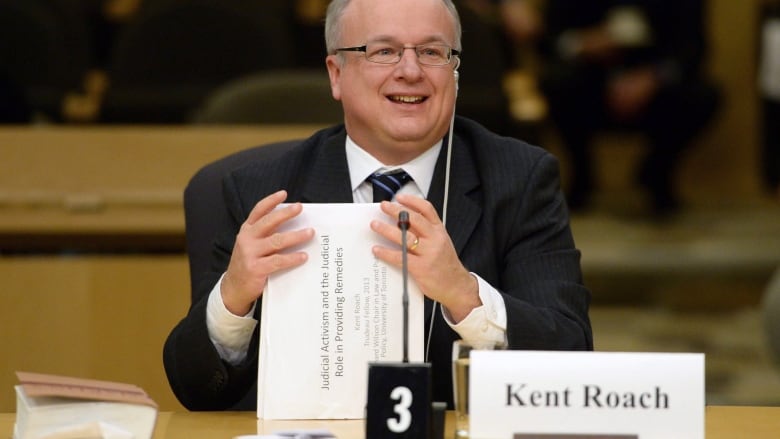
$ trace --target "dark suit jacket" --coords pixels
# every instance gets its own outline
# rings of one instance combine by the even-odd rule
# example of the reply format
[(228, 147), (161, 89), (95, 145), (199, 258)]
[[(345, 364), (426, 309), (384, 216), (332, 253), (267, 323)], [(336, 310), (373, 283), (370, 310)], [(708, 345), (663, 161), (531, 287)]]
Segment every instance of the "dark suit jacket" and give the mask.
[[(458, 118), (455, 124), (447, 228), (463, 264), (503, 293), (507, 311), (507, 335), (510, 348), (545, 350), (592, 350), (592, 336), (588, 313), (590, 293), (582, 284), (579, 251), (575, 249), (564, 201), (560, 192), (557, 160), (545, 151), (517, 140), (496, 135), (468, 119)], [(282, 156), (267, 162), (247, 164), (225, 178), (224, 191), (228, 215), (214, 215), (222, 219), (224, 233), (215, 243), (212, 271), (201, 275), (190, 311), (169, 335), (164, 348), (164, 363), (172, 389), (184, 406), (192, 410), (215, 410), (232, 408), (245, 396), (243, 408), (250, 409), (256, 402), (256, 394), (249, 390), (256, 384), (258, 329), (254, 334), (246, 362), (234, 367), (221, 360), (209, 339), (205, 322), (205, 311), (208, 293), (226, 269), (238, 229), (256, 202), (279, 189), (287, 189), (289, 201), (314, 202), (353, 202), (344, 147), (346, 132), (342, 125), (318, 132)], [(433, 392), (435, 400), (452, 403), (451, 358), (452, 342), (459, 338), (437, 311), (433, 327), (430, 359), (433, 369)], [(446, 148), (442, 148), (428, 198), (441, 214)]]

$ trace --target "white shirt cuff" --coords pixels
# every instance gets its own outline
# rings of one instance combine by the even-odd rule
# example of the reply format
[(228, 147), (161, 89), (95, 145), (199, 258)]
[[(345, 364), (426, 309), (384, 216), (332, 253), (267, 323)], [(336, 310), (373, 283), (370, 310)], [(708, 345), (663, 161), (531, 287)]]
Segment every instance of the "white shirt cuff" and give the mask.
[(246, 356), (253, 332), (258, 322), (252, 316), (256, 307), (256, 303), (245, 316), (237, 316), (230, 312), (225, 306), (221, 296), (221, 285), (224, 274), (220, 279), (209, 294), (206, 311), (206, 322), (209, 336), (221, 358), (231, 364), (236, 365), (242, 362)]
[(442, 313), (445, 320), (452, 329), (456, 331), (465, 342), (472, 344), (498, 344), (502, 346), (507, 346), (506, 327), (507, 320), (505, 303), (501, 294), (493, 287), (476, 274), (471, 273), (478, 281), (479, 295), (482, 305), (474, 309), (462, 320), (456, 324), (451, 321), (448, 311), (442, 306)]

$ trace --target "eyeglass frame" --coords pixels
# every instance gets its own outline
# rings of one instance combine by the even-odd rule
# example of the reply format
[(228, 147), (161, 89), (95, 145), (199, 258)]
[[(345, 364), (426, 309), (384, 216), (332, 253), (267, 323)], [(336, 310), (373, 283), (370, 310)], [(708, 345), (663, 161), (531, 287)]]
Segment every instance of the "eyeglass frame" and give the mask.
[[(417, 60), (422, 65), (434, 67), (440, 67), (450, 65), (454, 57), (458, 57), (458, 61), (462, 51), (453, 48), (448, 45), (439, 43), (428, 43), (412, 46), (401, 46), (401, 50), (398, 52), (398, 56), (396, 60), (391, 62), (385, 62), (375, 61), (368, 58), (367, 48), (368, 44), (360, 46), (337, 48), (333, 52), (362, 52), (366, 60), (375, 64), (388, 65), (398, 64), (402, 59), (404, 51), (408, 49), (413, 49)], [(442, 64), (428, 64), (421, 61), (418, 49), (422, 48), (428, 46), (439, 46), (448, 48), (449, 56), (446, 63)]]

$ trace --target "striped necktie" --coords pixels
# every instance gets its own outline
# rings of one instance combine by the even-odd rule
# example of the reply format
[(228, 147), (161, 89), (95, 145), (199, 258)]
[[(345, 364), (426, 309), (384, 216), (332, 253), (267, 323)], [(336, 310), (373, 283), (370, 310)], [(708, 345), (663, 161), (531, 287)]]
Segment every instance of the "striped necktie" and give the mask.
[(390, 201), (398, 190), (399, 190), (408, 182), (412, 180), (411, 176), (402, 169), (398, 169), (387, 173), (375, 173), (368, 177), (366, 180), (372, 183), (373, 189), (373, 202), (377, 203), (383, 201)]

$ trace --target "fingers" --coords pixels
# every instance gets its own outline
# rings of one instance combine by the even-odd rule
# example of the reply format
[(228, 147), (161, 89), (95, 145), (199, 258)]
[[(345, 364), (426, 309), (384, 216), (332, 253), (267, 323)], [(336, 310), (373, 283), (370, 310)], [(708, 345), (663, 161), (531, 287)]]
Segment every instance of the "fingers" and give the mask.
[[(278, 230), (280, 226), (302, 213), (303, 207), (301, 203), (294, 203), (279, 209), (281, 202), (285, 200), (287, 195), (285, 191), (279, 191), (263, 199), (256, 204), (239, 232), (237, 239), (247, 244), (246, 248), (251, 250), (248, 256), (257, 257), (262, 257), (279, 253), (309, 241), (314, 235), (314, 230), (310, 228), (291, 230), (280, 232)], [(281, 268), (289, 268), (287, 263), (283, 263)]]
[[(371, 229), (389, 241), (401, 246), (402, 244), (402, 232), (396, 225), (383, 221), (375, 220), (370, 223)], [(421, 238), (416, 232), (409, 230), (406, 234), (407, 249), (411, 252), (419, 248)]]
[(302, 211), (301, 203), (296, 203), (281, 209), (275, 209), (287, 197), (283, 190), (267, 197), (256, 204), (246, 222), (242, 225), (236, 239), (221, 290), (223, 301), (228, 310), (236, 315), (245, 315), (262, 292), (269, 276), (276, 272), (296, 267), (305, 263), (308, 259), (308, 254), (300, 251), (287, 251), (311, 240), (316, 232), (311, 228), (298, 229), (280, 232), (276, 228)]
[(254, 224), (274, 209), (287, 198), (287, 192), (283, 190), (280, 190), (260, 200), (254, 207), (246, 219), (245, 223), (250, 225)]
[(301, 203), (293, 203), (283, 208), (277, 208), (287, 197), (286, 191), (279, 191), (259, 201), (252, 210), (247, 219), (242, 226), (242, 229), (249, 233), (252, 237), (260, 238), (268, 236), (274, 232), (280, 225), (299, 215), (302, 211), (302, 207)]
[[(426, 255), (432, 258), (436, 258), (440, 251), (449, 242), (449, 238), (443, 226), (433, 205), (426, 200), (416, 196), (406, 195), (398, 195), (396, 198), (399, 203), (382, 202), (381, 207), (382, 211), (390, 217), (395, 219), (401, 211), (407, 211), (409, 215), (409, 228), (406, 234), (407, 249), (410, 255), (422, 256)], [(401, 246), (402, 233), (395, 223), (390, 223), (383, 221), (372, 221), (371, 228), (389, 241)], [(378, 246), (373, 250), (377, 257), (395, 265), (400, 264), (401, 253), (394, 249)]]
[[(419, 215), (434, 227), (442, 223), (433, 205), (428, 201), (422, 198), (416, 196), (405, 194), (399, 194), (395, 198), (401, 206), (411, 209), (410, 214), (410, 222), (415, 218), (411, 218), (415, 213)], [(396, 206), (397, 207), (395, 215), (404, 208)], [(392, 203), (386, 203), (389, 204), (388, 208), (393, 208)]]
[[(398, 214), (403, 210), (409, 212), (409, 230), (407, 234), (407, 243), (409, 251), (418, 250), (421, 241), (446, 232), (437, 212), (431, 203), (422, 198), (411, 195), (396, 195), (397, 203), (382, 202), (381, 207), (382, 211), (392, 218), (398, 218)], [(392, 242), (401, 245), (401, 234), (399, 228), (388, 224), (381, 225), (378, 220), (376, 225), (372, 224), (373, 229)]]

